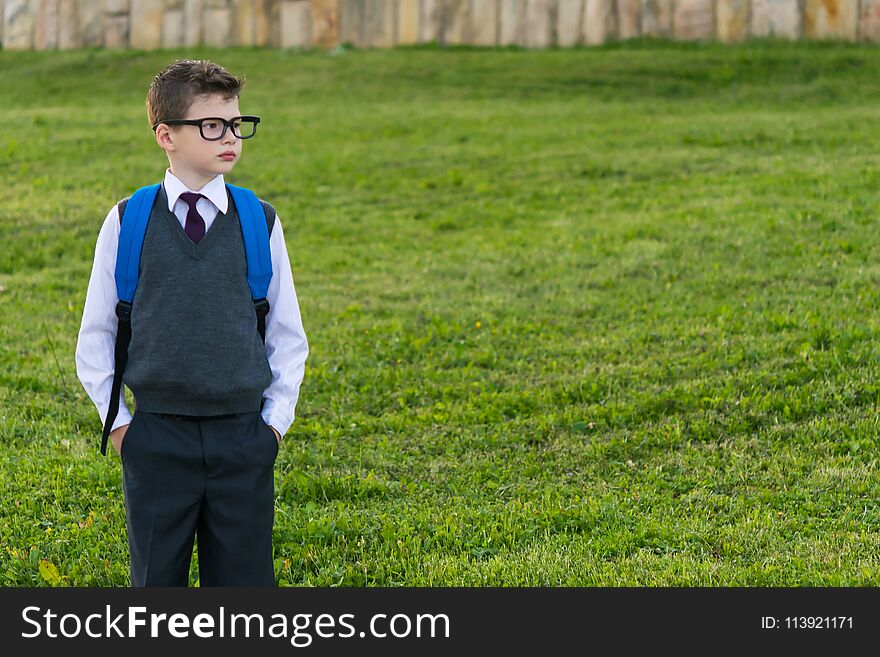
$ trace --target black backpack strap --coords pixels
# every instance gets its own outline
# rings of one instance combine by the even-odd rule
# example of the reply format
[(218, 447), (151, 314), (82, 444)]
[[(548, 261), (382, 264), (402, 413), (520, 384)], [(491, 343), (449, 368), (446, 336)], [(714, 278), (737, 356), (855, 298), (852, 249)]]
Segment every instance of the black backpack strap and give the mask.
[[(269, 305), (267, 299), (260, 299), (254, 301), (257, 318), (257, 328), (262, 341), (265, 345), (265, 318), (268, 313)], [(271, 236), (275, 221), (276, 215), (276, 210), (272, 205), (262, 199), (258, 199), (264, 210), (266, 217), (268, 233)], [(262, 411), (266, 402), (266, 398), (261, 398), (260, 411)]]
[(130, 197), (125, 197), (117, 203), (118, 219), (121, 226), (122, 220), (124, 214), (125, 208)]
[(276, 215), (276, 211), (274, 207), (267, 202), (260, 199), (260, 203), (263, 207), (266, 217), (268, 233), (271, 237), (275, 221)]
[[(269, 311), (269, 302), (264, 298), (254, 300), (255, 310), (257, 318), (257, 327), (261, 340), (265, 345), (265, 318)], [(276, 210), (272, 205), (262, 199), (258, 199), (263, 208), (266, 217), (268, 233), (271, 236), (275, 221), (276, 215)]]
[(122, 384), (122, 376), (127, 365), (128, 349), (131, 338), (131, 325), (130, 320), (131, 304), (120, 300), (116, 307), (116, 314), (118, 318), (118, 328), (116, 337), (114, 355), (115, 363), (113, 380), (109, 407), (102, 433), (101, 454), (106, 455), (107, 444), (112, 425), (118, 414), (120, 393)]

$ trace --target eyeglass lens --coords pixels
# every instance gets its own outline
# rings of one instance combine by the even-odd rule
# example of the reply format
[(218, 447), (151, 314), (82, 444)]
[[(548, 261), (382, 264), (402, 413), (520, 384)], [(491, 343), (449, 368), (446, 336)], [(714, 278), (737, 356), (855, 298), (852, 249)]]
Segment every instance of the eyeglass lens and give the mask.
[[(238, 138), (245, 139), (253, 136), (256, 130), (257, 123), (252, 119), (242, 118), (233, 122), (232, 127), (233, 134)], [(225, 125), (223, 121), (209, 119), (202, 122), (201, 126), (202, 136), (208, 140), (214, 140), (218, 139), (223, 135)]]

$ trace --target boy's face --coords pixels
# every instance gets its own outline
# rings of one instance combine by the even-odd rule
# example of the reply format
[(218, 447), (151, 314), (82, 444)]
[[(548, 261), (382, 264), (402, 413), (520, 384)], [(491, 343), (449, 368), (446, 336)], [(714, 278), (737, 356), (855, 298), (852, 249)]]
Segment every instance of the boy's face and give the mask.
[[(161, 147), (166, 150), (172, 166), (172, 171), (186, 171), (209, 179), (221, 173), (225, 174), (231, 171), (241, 154), (242, 144), (229, 127), (221, 139), (212, 141), (203, 139), (198, 126), (186, 125), (169, 127), (162, 123), (156, 130), (156, 138)], [(185, 116), (179, 118), (190, 119), (199, 119), (211, 117), (220, 117), (228, 120), (241, 115), (237, 98), (226, 100), (221, 95), (197, 96)], [(220, 157), (222, 153), (234, 152), (234, 157), (227, 159)]]

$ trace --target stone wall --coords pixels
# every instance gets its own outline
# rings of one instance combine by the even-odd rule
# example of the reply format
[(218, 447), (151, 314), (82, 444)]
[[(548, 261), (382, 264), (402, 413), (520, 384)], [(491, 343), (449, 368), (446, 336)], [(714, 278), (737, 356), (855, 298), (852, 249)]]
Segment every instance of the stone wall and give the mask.
[(92, 47), (154, 49), (201, 45), (325, 48), (346, 42), (359, 47), (379, 47), (435, 41), (441, 44), (514, 45), (537, 48), (554, 45), (595, 44), (642, 35), (688, 40), (739, 41), (753, 36), (792, 39), (843, 39), (853, 41), (880, 41), (880, 0), (0, 0), (0, 42), (4, 49), (46, 49)]

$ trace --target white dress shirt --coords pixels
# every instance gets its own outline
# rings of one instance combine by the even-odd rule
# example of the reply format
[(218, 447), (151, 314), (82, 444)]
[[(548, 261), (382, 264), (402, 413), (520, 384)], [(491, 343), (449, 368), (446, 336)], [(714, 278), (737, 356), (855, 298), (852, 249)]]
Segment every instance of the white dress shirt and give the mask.
[[(267, 294), (270, 310), (266, 317), (265, 336), (266, 353), (273, 379), (263, 395), (266, 399), (261, 414), (265, 422), (275, 428), (283, 437), (292, 424), (309, 349), (302, 323), (289, 260), (280, 221), (277, 216), (270, 238), (270, 248), (273, 272)], [(115, 366), (114, 352), (118, 321), (115, 311), (118, 300), (115, 278), (116, 259), (120, 226), (118, 210), (115, 204), (105, 218), (97, 240), (94, 258), (75, 355), (78, 378), (98, 410), (103, 427), (108, 412)], [(167, 168), (163, 184), (170, 208), (185, 229), (188, 205), (178, 197), (185, 191), (200, 193), (207, 197), (198, 199), (196, 209), (204, 219), (207, 234), (218, 212), (227, 212), (228, 199), (223, 175), (219, 174), (199, 190), (191, 190)], [(111, 430), (129, 423), (132, 416), (124, 402), (124, 384), (120, 394), (119, 410)]]

